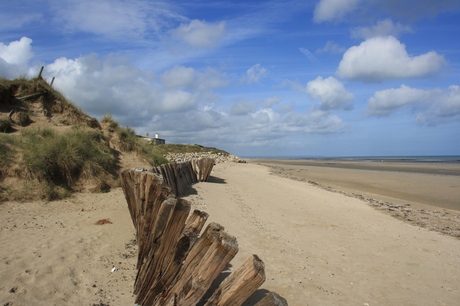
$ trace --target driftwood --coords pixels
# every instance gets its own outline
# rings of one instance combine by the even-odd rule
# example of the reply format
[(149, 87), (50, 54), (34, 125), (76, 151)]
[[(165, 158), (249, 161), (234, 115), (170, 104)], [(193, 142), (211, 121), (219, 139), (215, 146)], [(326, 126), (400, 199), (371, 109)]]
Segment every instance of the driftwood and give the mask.
[[(136, 232), (138, 245), (138, 271), (134, 285), (135, 301), (139, 306), (154, 305), (164, 305), (173, 306), (178, 305), (191, 306), (201, 302), (207, 306), (240, 305), (259, 288), (265, 280), (264, 264), (258, 256), (254, 255), (247, 259), (245, 263), (226, 278), (207, 301), (202, 301), (203, 297), (210, 288), (213, 282), (239, 251), (236, 238), (226, 233), (223, 227), (216, 223), (210, 223), (200, 235), (209, 214), (196, 210), (189, 215), (191, 206), (188, 201), (176, 197), (171, 188), (166, 182), (170, 177), (149, 172), (142, 169), (123, 170), (120, 175), (121, 183)], [(281, 305), (276, 301), (285, 300), (273, 293), (271, 297), (267, 296), (259, 302), (260, 306)], [(163, 169), (179, 169), (171, 166)]]

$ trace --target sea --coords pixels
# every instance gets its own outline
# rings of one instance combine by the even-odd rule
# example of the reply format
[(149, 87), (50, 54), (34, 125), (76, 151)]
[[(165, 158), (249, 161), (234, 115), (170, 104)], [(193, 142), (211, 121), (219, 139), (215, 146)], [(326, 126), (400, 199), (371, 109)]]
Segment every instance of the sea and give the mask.
[(279, 159), (302, 160), (336, 161), (349, 161), (370, 162), (368, 163), (377, 162), (406, 163), (417, 164), (460, 164), (460, 155), (451, 155), (449, 156), (336, 156), (332, 157), (314, 156), (284, 156), (270, 157), (266, 156), (248, 157), (245, 158), (258, 159)]

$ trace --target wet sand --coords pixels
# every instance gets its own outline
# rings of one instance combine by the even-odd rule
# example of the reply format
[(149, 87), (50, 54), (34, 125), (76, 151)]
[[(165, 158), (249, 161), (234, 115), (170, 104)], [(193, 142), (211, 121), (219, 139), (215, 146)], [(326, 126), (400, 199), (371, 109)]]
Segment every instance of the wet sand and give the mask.
[(357, 193), (402, 205), (408, 204), (425, 209), (446, 209), (460, 211), (460, 164), (426, 164), (383, 162), (369, 162), (329, 160), (293, 160), (271, 159), (254, 159), (249, 162), (270, 166), (275, 173), (286, 176), (290, 176), (299, 180), (306, 181), (352, 193)]

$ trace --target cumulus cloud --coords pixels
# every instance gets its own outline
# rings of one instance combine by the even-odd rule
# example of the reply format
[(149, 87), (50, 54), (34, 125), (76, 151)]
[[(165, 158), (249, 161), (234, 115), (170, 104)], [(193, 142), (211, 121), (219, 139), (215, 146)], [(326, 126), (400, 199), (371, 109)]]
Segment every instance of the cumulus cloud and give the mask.
[(28, 63), (30, 59), (34, 56), (31, 45), (33, 40), (27, 37), (23, 37), (17, 41), (13, 41), (6, 45), (2, 42), (0, 42), (0, 75), (10, 78), (14, 78), (22, 75), (26, 75), (28, 71)]
[(366, 114), (370, 116), (387, 116), (393, 113), (404, 106), (412, 104), (413, 105), (417, 103), (426, 103), (430, 97), (429, 92), (419, 89), (409, 87), (402, 84), (400, 88), (393, 88), (379, 91), (375, 92), (374, 96), (369, 99), (368, 104), (366, 108)]
[(166, 87), (171, 88), (178, 87), (182, 87), (191, 88), (194, 81), (196, 72), (193, 68), (189, 67), (179, 66), (175, 66), (167, 71), (161, 76), (162, 80)]
[(194, 68), (182, 66), (174, 66), (174, 67), (164, 72), (161, 76), (162, 82), (166, 88), (183, 88), (191, 90), (205, 91), (226, 86), (228, 82), (226, 74), (220, 72), (212, 68), (208, 68), (202, 71), (196, 71)]
[(408, 108), (416, 114), (416, 122), (421, 125), (435, 126), (436, 125), (460, 120), (460, 86), (453, 85), (444, 90), (439, 89), (429, 90), (424, 90), (410, 87), (402, 84), (399, 88), (394, 88), (378, 91), (368, 100), (368, 104), (365, 111), (366, 115), (379, 117), (388, 116), (402, 109)]
[(346, 15), (356, 9), (361, 0), (321, 0), (317, 5), (314, 11), (314, 21), (317, 22), (330, 21), (343, 18)]
[(259, 80), (268, 74), (268, 70), (260, 65), (261, 64), (255, 64), (255, 65), (248, 69), (246, 73), (246, 75), (243, 79), (249, 84), (255, 83), (259, 82)]
[(385, 19), (383, 20), (379, 20), (375, 26), (369, 27), (360, 27), (356, 28), (351, 31), (351, 36), (354, 38), (363, 38), (367, 39), (378, 36), (392, 36), (397, 37), (403, 33), (413, 33), (411, 26), (406, 26), (400, 23), (395, 23), (390, 19)]
[(218, 23), (213, 24), (198, 20), (193, 20), (188, 24), (181, 24), (178, 28), (171, 31), (174, 37), (177, 39), (184, 41), (191, 46), (197, 48), (210, 48), (216, 46), (224, 38), (225, 34), (225, 22), (222, 21)]
[(239, 116), (242, 115), (246, 115), (250, 113), (255, 111), (257, 107), (257, 104), (251, 101), (239, 101), (241, 102), (234, 103), (231, 108), (231, 115)]
[(268, 98), (265, 100), (265, 104), (267, 107), (271, 107), (279, 103), (282, 100), (278, 97), (270, 97), (272, 98)]
[[(234, 139), (235, 135), (239, 135), (232, 146), (264, 146), (272, 143), (276, 144), (278, 139), (291, 135), (308, 133), (317, 134), (334, 133), (343, 129), (345, 125), (339, 117), (313, 106), (304, 111), (300, 112), (290, 105), (282, 105), (276, 110), (271, 107), (280, 103), (280, 97), (271, 96), (257, 103), (249, 101), (241, 101), (228, 108), (219, 97), (219, 89), (228, 85), (229, 81), (226, 74), (214, 68), (196, 69), (191, 67), (176, 65), (158, 75), (140, 69), (123, 57), (112, 55), (102, 57), (96, 54), (90, 54), (75, 58), (61, 57), (46, 65), (43, 75), (45, 79), (56, 78), (53, 86), (60, 91), (80, 108), (91, 116), (100, 118), (109, 112), (123, 126), (129, 126), (135, 129), (137, 133), (141, 134), (158, 132), (169, 141), (177, 143), (188, 143), (192, 138), (194, 143), (224, 147), (228, 147), (228, 139)], [(31, 53), (30, 40), (24, 39), (17, 42), (22, 48), (16, 49), (15, 56), (5, 51), (12, 50), (10, 44), (2, 45), (2, 54), (6, 54), (9, 61), (21, 64), (30, 60)], [(249, 79), (257, 81), (269, 72), (259, 64), (250, 68), (247, 74)], [(30, 67), (25, 63), (25, 69), (36, 72), (39, 67)]]
[(123, 125), (129, 125), (135, 127), (141, 127), (151, 120), (152, 114), (183, 113), (195, 109), (202, 103), (207, 103), (216, 98), (213, 89), (225, 85), (224, 75), (220, 75), (212, 69), (206, 69), (202, 71), (197, 71), (189, 67), (176, 66), (156, 78), (149, 72), (142, 71), (121, 57), (111, 56), (102, 59), (95, 55), (89, 55), (74, 59), (61, 58), (46, 66), (45, 70), (48, 75), (56, 76), (55, 86), (73, 101), (77, 101), (79, 107), (94, 116), (101, 116), (108, 112), (121, 120)]
[(342, 130), (345, 128), (345, 124), (340, 117), (318, 109), (310, 108), (305, 113), (291, 112), (282, 115), (283, 118), (281, 126), (283, 130), (287, 131), (308, 133), (323, 134), (334, 133)]
[(445, 63), (444, 57), (433, 51), (417, 56), (410, 56), (407, 52), (405, 47), (406, 46), (390, 35), (385, 37), (377, 37), (371, 38), (363, 42), (358, 46), (350, 47), (344, 54), (336, 73), (341, 77), (368, 82), (378, 82), (389, 79), (418, 78), (430, 75), (440, 70)]
[(306, 91), (312, 98), (320, 101), (319, 109), (323, 111), (327, 111), (341, 109), (349, 110), (353, 107), (349, 102), (354, 98), (353, 94), (347, 91), (342, 83), (333, 77), (329, 77), (325, 79), (321, 77), (317, 77), (315, 80), (308, 82), (306, 87)]

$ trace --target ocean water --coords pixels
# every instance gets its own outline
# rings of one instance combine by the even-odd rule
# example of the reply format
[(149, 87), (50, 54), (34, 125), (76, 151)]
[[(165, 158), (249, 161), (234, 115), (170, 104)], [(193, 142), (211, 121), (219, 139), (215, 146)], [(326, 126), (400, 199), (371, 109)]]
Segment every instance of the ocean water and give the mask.
[(343, 157), (325, 158), (321, 158), (322, 160), (327, 159), (349, 161), (377, 162), (387, 162), (416, 163), (439, 164), (439, 163), (444, 164), (449, 164), (456, 163), (460, 164), (460, 156), (375, 156), (369, 157), (365, 156), (363, 157)]
[(300, 156), (292, 157), (251, 157), (249, 158), (272, 159), (280, 159), (303, 160), (308, 160), (331, 161), (349, 161), (370, 162), (368, 163), (377, 162), (407, 163), (411, 163), (436, 164), (460, 164), (460, 155), (454, 155), (450, 156), (348, 156), (326, 157), (304, 157)]

